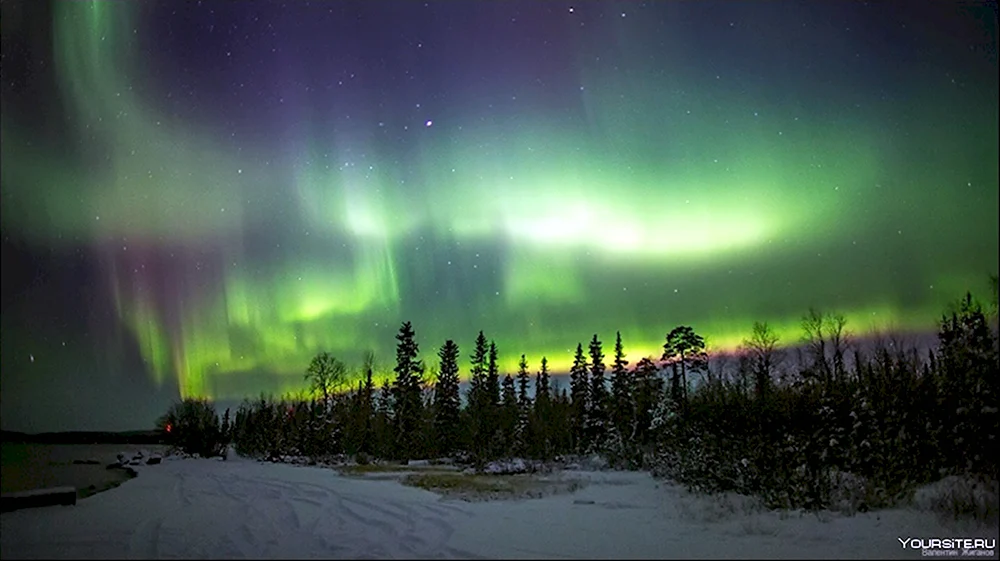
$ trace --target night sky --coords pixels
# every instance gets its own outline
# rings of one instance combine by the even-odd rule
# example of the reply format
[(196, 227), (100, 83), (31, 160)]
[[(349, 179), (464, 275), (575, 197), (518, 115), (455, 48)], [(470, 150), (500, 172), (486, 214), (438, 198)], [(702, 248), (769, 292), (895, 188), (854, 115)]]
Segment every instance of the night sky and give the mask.
[(312, 355), (327, 349), (354, 367), (368, 348), (388, 365), (401, 321), (412, 321), (426, 361), (448, 337), (460, 343), (465, 377), (473, 339), (480, 329), (497, 342), (506, 371), (525, 352), (533, 370), (544, 353), (557, 370), (567, 368), (575, 345), (597, 333), (609, 346), (620, 329), (631, 361), (659, 351), (667, 330), (690, 324), (717, 350), (734, 349), (757, 319), (770, 322), (788, 344), (799, 339), (799, 319), (812, 306), (845, 314), (855, 335), (881, 329), (928, 333), (947, 304), (969, 289), (985, 293), (988, 275), (998, 269), (998, 87), (996, 3), (443, 1), (439, 2), (48, 2), (2, 1), (2, 229), (3, 233), (2, 423), (5, 430), (144, 429), (179, 395), (227, 399), (302, 389), (302, 374)]

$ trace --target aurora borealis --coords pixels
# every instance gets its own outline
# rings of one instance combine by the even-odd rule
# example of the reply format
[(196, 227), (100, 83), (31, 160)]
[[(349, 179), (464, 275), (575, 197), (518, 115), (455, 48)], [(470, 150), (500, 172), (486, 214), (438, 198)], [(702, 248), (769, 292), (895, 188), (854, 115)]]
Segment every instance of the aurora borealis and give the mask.
[[(449, 337), (461, 345), (465, 377), (470, 343), (480, 329), (497, 342), (508, 371), (523, 352), (534, 369), (543, 353), (557, 370), (568, 366), (575, 343), (621, 330), (630, 360), (658, 352), (667, 330), (690, 324), (716, 349), (732, 349), (756, 320), (767, 320), (789, 344), (799, 338), (799, 319), (810, 306), (846, 314), (850, 331), (932, 329), (943, 308), (966, 290), (983, 290), (998, 266), (998, 104), (996, 3), (942, 3), (401, 1), (371, 2), (24, 2), (2, 3), (2, 223), (5, 253), (2, 352), (4, 428), (45, 430), (114, 423), (145, 427), (178, 394), (226, 399), (299, 389), (310, 357), (326, 349), (355, 366), (366, 349), (388, 362), (400, 322), (412, 321), (425, 360)], [(34, 404), (49, 401), (69, 411), (56, 422), (34, 411)], [(133, 409), (111, 416), (109, 396), (128, 396)]]

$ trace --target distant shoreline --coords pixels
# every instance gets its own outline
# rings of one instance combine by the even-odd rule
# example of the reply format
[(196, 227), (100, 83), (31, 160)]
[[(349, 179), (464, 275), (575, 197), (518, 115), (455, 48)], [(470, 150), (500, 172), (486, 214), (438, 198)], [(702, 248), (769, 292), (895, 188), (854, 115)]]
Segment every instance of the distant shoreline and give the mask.
[(4, 430), (0, 432), (0, 437), (4, 443), (35, 444), (125, 444), (142, 445), (165, 444), (161, 432), (154, 430), (141, 430), (116, 432), (106, 431), (74, 431), (35, 433), (27, 433)]

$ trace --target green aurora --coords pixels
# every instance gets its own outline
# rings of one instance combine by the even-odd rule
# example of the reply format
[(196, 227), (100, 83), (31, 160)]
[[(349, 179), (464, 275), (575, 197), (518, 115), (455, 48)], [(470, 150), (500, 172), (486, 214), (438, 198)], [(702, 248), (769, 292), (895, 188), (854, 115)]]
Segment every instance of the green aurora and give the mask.
[[(231, 399), (262, 392), (300, 391), (310, 357), (325, 349), (356, 365), (366, 349), (388, 363), (400, 322), (412, 320), (425, 361), (449, 337), (460, 343), (464, 362), (479, 329), (497, 342), (507, 372), (524, 352), (535, 369), (544, 354), (555, 370), (567, 370), (575, 344), (597, 333), (607, 344), (620, 329), (630, 360), (659, 355), (665, 333), (678, 324), (692, 325), (715, 350), (733, 350), (757, 319), (771, 323), (786, 344), (799, 341), (801, 316), (812, 306), (844, 314), (854, 335), (887, 329), (919, 332), (932, 329), (944, 308), (967, 289), (979, 290), (998, 264), (997, 79), (978, 58), (955, 72), (955, 84), (940, 65), (909, 63), (880, 81), (892, 61), (869, 62), (878, 46), (816, 34), (816, 68), (795, 76), (788, 68), (804, 58), (784, 43), (750, 47), (749, 38), (728, 38), (727, 49), (772, 52), (767, 80), (718, 55), (701, 54), (696, 32), (668, 17), (603, 18), (588, 28), (569, 23), (551, 32), (569, 66), (551, 81), (496, 63), (497, 79), (483, 86), (475, 76), (448, 76), (390, 93), (321, 94), (298, 86), (319, 81), (312, 48), (336, 42), (308, 31), (273, 55), (255, 39), (231, 46), (207, 45), (200, 64), (152, 44), (162, 9), (143, 4), (68, 2), (54, 4), (51, 63), (64, 132), (47, 135), (5, 95), (2, 126), (3, 225), (35, 247), (88, 248), (97, 254), (117, 320), (135, 341), (156, 385), (176, 386), (181, 395)], [(173, 81), (184, 65), (212, 66), (226, 48), (263, 62), (239, 84), (236, 70), (219, 67), (227, 86), (203, 85), (211, 102), (181, 92)], [(272, 101), (241, 110), (260, 113), (258, 128), (236, 125), (239, 104), (221, 104), (228, 88), (257, 88)], [(288, 36), (311, 9), (300, 4), (273, 25)], [(658, 8), (672, 15), (699, 10), (700, 5), (668, 3)], [(265, 388), (250, 374), (262, 371), (278, 381)], [(512, 54), (507, 66), (533, 64)], [(585, 6), (615, 12), (612, 2)], [(350, 51), (347, 60), (376, 55)]]

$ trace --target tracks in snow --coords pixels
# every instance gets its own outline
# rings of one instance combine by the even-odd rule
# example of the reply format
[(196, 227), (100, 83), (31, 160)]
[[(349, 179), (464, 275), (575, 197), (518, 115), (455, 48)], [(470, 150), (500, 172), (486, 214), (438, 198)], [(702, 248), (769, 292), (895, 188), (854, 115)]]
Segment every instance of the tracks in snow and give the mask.
[(448, 544), (454, 532), (454, 521), (467, 514), (460, 505), (413, 499), (415, 490), (400, 487), (400, 493), (371, 498), (364, 487), (370, 483), (342, 477), (326, 469), (289, 467), (289, 479), (274, 479), (274, 467), (249, 462), (227, 463), (193, 460), (201, 463), (195, 476), (187, 470), (166, 469), (148, 472), (140, 477), (168, 477), (173, 479), (170, 494), (159, 499), (160, 508), (143, 515), (129, 539), (129, 556), (146, 558), (219, 556), (241, 558), (277, 557), (372, 558), (396, 557), (409, 558), (472, 558), (472, 554), (452, 548)]

